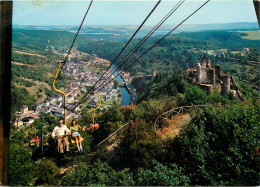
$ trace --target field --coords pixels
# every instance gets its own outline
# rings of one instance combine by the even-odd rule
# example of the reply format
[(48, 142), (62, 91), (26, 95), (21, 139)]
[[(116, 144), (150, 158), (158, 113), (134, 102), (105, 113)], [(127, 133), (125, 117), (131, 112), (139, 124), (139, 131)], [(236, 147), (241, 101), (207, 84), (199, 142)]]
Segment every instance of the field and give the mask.
[(258, 30), (254, 30), (256, 31), (236, 31), (239, 33), (243, 33), (248, 34), (246, 36), (242, 36), (243, 39), (254, 40), (260, 40), (260, 31)]

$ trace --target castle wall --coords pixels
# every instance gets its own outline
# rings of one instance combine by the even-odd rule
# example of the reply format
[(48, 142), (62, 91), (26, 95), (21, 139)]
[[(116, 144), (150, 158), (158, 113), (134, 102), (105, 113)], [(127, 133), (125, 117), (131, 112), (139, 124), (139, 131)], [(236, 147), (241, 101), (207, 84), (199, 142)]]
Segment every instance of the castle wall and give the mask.
[(218, 85), (214, 85), (214, 89), (216, 89), (220, 92), (218, 93), (221, 93), (222, 88), (221, 84), (216, 84)]
[(221, 69), (220, 65), (217, 65), (215, 68), (215, 73), (217, 77), (221, 77)]
[(205, 68), (201, 68), (200, 71), (200, 81), (197, 83), (202, 84), (213, 84), (214, 81), (213, 76), (215, 77), (214, 75), (214, 71), (213, 69)]
[(209, 59), (206, 63), (207, 68), (211, 68), (211, 61)]
[(231, 75), (227, 74), (222, 70), (220, 65), (215, 65), (211, 67), (211, 61), (207, 58), (205, 54), (203, 54), (205, 55), (201, 58), (200, 63), (197, 63), (196, 70), (191, 68), (188, 69), (187, 72), (190, 72), (189, 79), (192, 84), (198, 84), (198, 85), (209, 93), (212, 93), (213, 90), (216, 89), (220, 92), (224, 93), (228, 93), (232, 90), (230, 90), (231, 81), (236, 87), (236, 91), (239, 88), (237, 87), (235, 82), (233, 83), (233, 78)]
[(207, 79), (207, 74), (206, 69), (202, 68), (201, 68), (200, 72), (201, 70), (201, 75), (200, 84), (206, 83)]
[(210, 84), (203, 84), (198, 86), (200, 86), (200, 87), (206, 91), (207, 91), (207, 95), (208, 94), (212, 93), (214, 89), (217, 89), (219, 92), (220, 94), (222, 89), (221, 86), (221, 84), (214, 85)]

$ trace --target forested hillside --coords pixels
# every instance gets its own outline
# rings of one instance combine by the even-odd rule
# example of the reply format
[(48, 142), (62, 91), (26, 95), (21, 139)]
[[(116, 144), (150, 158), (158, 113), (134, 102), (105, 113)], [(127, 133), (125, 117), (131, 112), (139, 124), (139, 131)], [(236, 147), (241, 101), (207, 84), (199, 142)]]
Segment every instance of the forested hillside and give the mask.
[(55, 31), (35, 30), (14, 30), (12, 34), (13, 34), (13, 43), (26, 47), (36, 49), (44, 49), (48, 46), (61, 47), (65, 48), (69, 46), (73, 39), (75, 35), (76, 34), (64, 31)]
[[(258, 52), (259, 40), (250, 40), (241, 38), (247, 33), (240, 33), (233, 31), (203, 31), (199, 32), (187, 32), (169, 36), (150, 51), (136, 63), (127, 70), (131, 72), (132, 75), (142, 72), (143, 73), (150, 74), (154, 66), (158, 72), (164, 72), (169, 70), (184, 69), (191, 67), (195, 67), (195, 65), (203, 55), (203, 53), (214, 50), (217, 51), (230, 51), (234, 50), (237, 58), (244, 58), (238, 53), (244, 48), (249, 48)], [(100, 41), (92, 45), (88, 43), (79, 44), (79, 49), (88, 53), (97, 55), (113, 61), (118, 52), (124, 45), (120, 43)], [(123, 66), (123, 68), (127, 67), (134, 60), (141, 55), (150, 47), (162, 37), (157, 36), (156, 37), (152, 37), (140, 48), (136, 52)], [(125, 54), (131, 50), (140, 39), (136, 39), (129, 47)], [(113, 46), (109, 51), (107, 46)], [(213, 59), (217, 63), (219, 59)], [(248, 59), (252, 58), (249, 55)]]
[[(259, 44), (259, 40), (251, 40), (243, 39), (241, 35), (247, 35), (244, 33), (240, 33), (232, 31), (202, 31), (200, 32), (187, 32), (169, 36), (150, 51), (133, 66), (128, 69), (133, 75), (140, 72), (145, 73), (151, 73), (152, 68), (155, 67), (157, 71), (162, 72), (175, 69), (185, 69), (189, 67), (194, 67), (195, 65), (206, 51), (226, 49), (240, 51), (244, 48), (258, 49)], [(41, 49), (48, 49), (53, 48), (65, 53), (66, 53), (68, 47), (73, 39), (74, 34), (69, 32), (61, 31), (51, 31), (29, 30), (15, 30), (13, 36), (14, 40), (13, 40), (16, 45), (22, 47), (24, 43), (29, 47)], [(124, 46), (124, 42), (117, 42), (93, 39), (89, 38), (85, 35), (80, 35), (75, 45), (80, 50), (90, 54), (95, 54), (100, 57), (107, 59), (111, 61), (116, 57), (118, 53)], [(159, 35), (155, 37), (151, 37), (122, 67), (126, 67), (135, 59), (145, 52), (149, 47), (161, 38)], [(140, 39), (135, 39), (131, 45), (126, 50), (121, 58), (119, 58), (118, 62), (133, 48)]]
[(258, 49), (259, 47), (259, 40), (251, 40), (243, 39), (242, 36), (246, 36), (248, 34), (243, 33), (239, 33), (234, 31), (203, 31), (201, 32), (186, 32), (178, 34), (178, 36), (191, 38), (206, 42), (209, 44), (212, 44), (218, 47), (223, 48), (227, 48), (231, 50), (234, 49), (241, 49), (246, 47), (249, 48)]
[[(53, 42), (57, 46), (68, 45), (68, 40), (66, 43), (66, 38), (61, 31), (61, 35), (46, 31), (34, 31), (18, 30), (14, 30), (13, 34), (12, 57), (12, 85), (11, 90), (12, 94), (11, 103), (11, 118), (14, 118), (15, 111), (18, 111), (23, 105), (27, 105), (31, 109), (34, 104), (38, 101), (46, 100), (46, 96), (55, 95), (51, 89), (53, 78), (55, 73), (58, 66), (58, 61), (64, 59), (64, 57), (60, 55), (51, 53), (49, 50), (45, 50), (50, 46), (48, 39)], [(64, 76), (60, 74), (59, 80), (57, 84), (57, 88), (67, 87), (67, 82)], [(67, 36), (69, 34), (66, 32)]]

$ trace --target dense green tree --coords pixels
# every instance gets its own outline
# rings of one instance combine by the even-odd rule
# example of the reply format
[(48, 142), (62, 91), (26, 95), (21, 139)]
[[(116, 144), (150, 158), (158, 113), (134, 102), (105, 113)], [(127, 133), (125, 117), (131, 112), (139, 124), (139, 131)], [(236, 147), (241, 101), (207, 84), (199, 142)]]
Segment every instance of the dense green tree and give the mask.
[(162, 113), (174, 107), (175, 106), (177, 106), (176, 102), (170, 98), (163, 98), (158, 100), (156, 99), (150, 99), (146, 101), (141, 102), (139, 105), (137, 105), (133, 113), (133, 115), (134, 119), (138, 119), (137, 118), (145, 120), (147, 122), (152, 122)]
[(137, 89), (137, 93), (138, 91), (140, 93), (139, 102), (149, 98), (158, 98), (168, 96), (177, 96), (178, 93), (184, 93), (185, 89), (187, 85), (187, 80), (186, 82), (187, 77), (185, 73), (182, 71), (170, 71), (166, 73), (158, 73), (155, 78), (151, 78), (153, 79), (147, 81)]
[(172, 164), (168, 167), (161, 164), (155, 161), (151, 163), (155, 166), (149, 167), (152, 169), (139, 168), (136, 174), (136, 185), (141, 186), (184, 186), (189, 185), (189, 177), (188, 177), (183, 174), (183, 169), (174, 164)]
[(119, 83), (115, 78), (114, 83), (114, 85), (117, 89), (119, 87)]
[(189, 177), (183, 175), (182, 170), (174, 164), (169, 167), (167, 167), (155, 161), (154, 161), (151, 169), (140, 168), (134, 173), (130, 172), (127, 168), (121, 171), (117, 171), (112, 168), (105, 163), (97, 162), (92, 166), (88, 165), (83, 165), (76, 168), (77, 169), (63, 179), (62, 185), (69, 186), (93, 186), (91, 185), (97, 186), (101, 185), (110, 186), (152, 186), (156, 185), (163, 186), (167, 186), (167, 185), (171, 186), (188, 185), (189, 183)]
[(205, 104), (207, 96), (206, 92), (203, 90), (197, 87), (194, 87), (192, 86), (188, 88), (185, 91), (185, 104), (188, 105), (198, 105)]
[(34, 96), (30, 95), (24, 88), (19, 88), (17, 87), (13, 84), (11, 84), (11, 119), (15, 118), (14, 117), (15, 112), (19, 110), (23, 105), (27, 105), (30, 109), (32, 107), (35, 101), (35, 100)]
[(99, 162), (97, 162), (92, 165), (82, 165), (76, 168), (76, 170), (69, 175), (64, 178), (62, 182), (62, 185), (69, 186), (98, 186), (102, 185), (109, 186), (121, 186), (121, 185), (125, 186), (134, 185), (133, 174), (128, 170), (130, 169), (125, 169), (119, 172), (112, 169), (108, 164)]
[(36, 119), (34, 122), (34, 127), (38, 128), (39, 130), (43, 124), (45, 127), (46, 125), (49, 126), (57, 125), (58, 123), (58, 119), (50, 114), (49, 113), (47, 114), (43, 114), (39, 117), (41, 118)]
[(123, 125), (125, 122), (124, 120), (125, 118), (123, 114), (120, 110), (119, 106), (116, 104), (112, 106), (107, 110), (107, 111), (100, 116), (96, 116), (96, 120), (98, 124), (99, 122), (99, 128), (98, 130), (93, 132), (94, 141), (93, 142), (97, 144), (99, 142), (105, 138), (110, 134)]
[(144, 167), (146, 163), (151, 161), (152, 159), (156, 159), (160, 152), (160, 147), (157, 143), (153, 125), (149, 124), (142, 120), (138, 119), (136, 119), (136, 120), (126, 127), (123, 131), (122, 135), (123, 137), (119, 146), (117, 149), (117, 154), (120, 161), (120, 167), (129, 167), (133, 169), (135, 169), (138, 167)]
[(36, 170), (38, 178), (37, 179), (36, 184), (39, 185), (59, 185), (60, 181), (57, 179), (59, 174), (59, 169), (53, 161), (46, 159), (44, 160), (42, 160), (38, 165)]
[(27, 148), (22, 145), (10, 143), (9, 160), (9, 169), (8, 184), (11, 185), (18, 185), (27, 186), (34, 185), (35, 171), (35, 166), (31, 156), (31, 153), (28, 148)]
[(191, 185), (259, 185), (259, 172), (258, 161), (254, 159), (255, 152), (254, 148), (259, 146), (258, 142), (260, 133), (259, 122), (259, 112), (256, 108), (242, 104), (232, 106), (226, 109), (222, 108), (218, 109), (210, 108), (199, 114), (199, 113), (193, 118), (192, 122), (188, 124), (181, 135), (172, 141), (169, 142), (168, 146), (165, 146), (166, 150), (165, 159), (168, 162), (174, 162), (185, 168), (184, 173), (191, 174)]
[[(207, 104), (208, 103), (217, 105), (218, 104), (222, 104), (226, 105), (231, 103), (230, 97), (229, 98), (227, 94), (223, 95), (221, 95), (217, 89), (214, 89), (211, 94), (208, 95), (206, 99)], [(232, 97), (231, 97), (232, 100), (234, 98)], [(230, 93), (231, 94), (233, 95), (234, 94)]]

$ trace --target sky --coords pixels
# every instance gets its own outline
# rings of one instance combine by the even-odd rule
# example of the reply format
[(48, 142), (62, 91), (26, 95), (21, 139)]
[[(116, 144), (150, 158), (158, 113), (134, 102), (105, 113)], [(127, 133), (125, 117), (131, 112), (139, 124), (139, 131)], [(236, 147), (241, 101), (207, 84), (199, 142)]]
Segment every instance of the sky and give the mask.
[[(89, 5), (90, 0), (73, 1), (65, 0), (13, 0), (13, 25), (47, 25), (52, 26), (73, 25), (78, 26), (81, 22), (84, 15)], [(83, 26), (90, 25), (139, 25), (145, 18), (155, 5), (157, 0), (130, 0), (110, 0), (104, 1), (98, 0), (94, 0)], [(254, 9), (253, 0), (212, 0), (187, 21), (185, 24), (211, 24), (220, 23), (243, 22), (257, 22), (256, 14)], [(207, 0), (186, 0), (183, 4), (164, 24), (176, 24), (183, 20), (205, 2)], [(162, 1), (147, 22), (146, 25), (154, 25), (161, 19), (177, 4), (178, 0), (162, 0)]]

